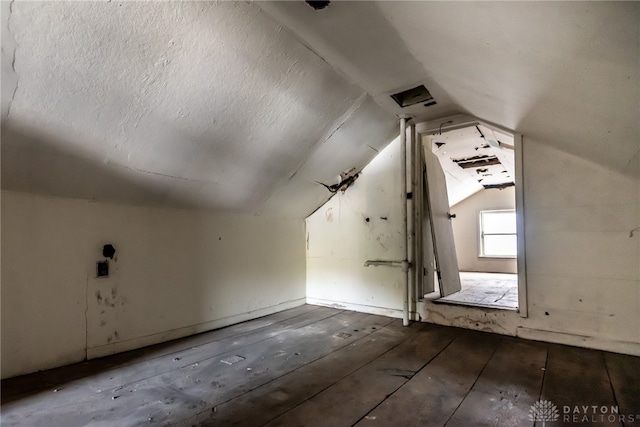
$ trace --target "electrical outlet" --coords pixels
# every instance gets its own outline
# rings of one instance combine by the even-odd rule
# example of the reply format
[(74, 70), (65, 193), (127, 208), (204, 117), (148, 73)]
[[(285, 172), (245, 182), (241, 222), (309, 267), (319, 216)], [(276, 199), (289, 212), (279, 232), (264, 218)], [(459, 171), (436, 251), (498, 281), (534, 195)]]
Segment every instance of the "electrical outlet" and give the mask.
[(97, 277), (108, 277), (109, 275), (109, 265), (108, 261), (104, 260), (106, 261), (101, 261), (97, 262)]

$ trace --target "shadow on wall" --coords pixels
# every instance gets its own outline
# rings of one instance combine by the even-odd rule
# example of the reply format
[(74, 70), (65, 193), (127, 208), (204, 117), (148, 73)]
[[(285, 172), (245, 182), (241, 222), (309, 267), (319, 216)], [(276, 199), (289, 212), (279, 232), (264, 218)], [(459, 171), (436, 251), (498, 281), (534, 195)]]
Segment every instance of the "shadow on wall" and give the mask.
[[(252, 4), (236, 2), (218, 3), (143, 4), (98, 2), (71, 5), (61, 2), (38, 6), (12, 4), (8, 37), (21, 41), (14, 52), (3, 42), (3, 112), (11, 106), (10, 125), (15, 136), (39, 148), (54, 150), (48, 157), (34, 151), (31, 155), (41, 168), (50, 164), (54, 173), (47, 174), (24, 165), (29, 173), (17, 184), (14, 179), (6, 188), (25, 187), (25, 180), (43, 185), (34, 192), (47, 193), (50, 178), (64, 183), (66, 196), (73, 187), (81, 192), (73, 197), (182, 206), (259, 213), (269, 197), (278, 191), (324, 136), (334, 133), (340, 119), (364, 93)], [(94, 168), (98, 177), (79, 183), (68, 177), (74, 169)], [(126, 193), (111, 190), (109, 177), (118, 183), (121, 176), (136, 184)], [(304, 194), (315, 193), (318, 207), (325, 193), (311, 182), (303, 184)], [(20, 81), (19, 90), (5, 85), (4, 72)], [(14, 157), (21, 158), (15, 144), (5, 151)], [(314, 178), (323, 182), (343, 169), (336, 168), (331, 174)], [(87, 159), (88, 166), (71, 160), (68, 156)], [(42, 123), (52, 124), (53, 132), (43, 131)], [(273, 209), (272, 215), (279, 216), (288, 211)], [(73, 168), (65, 174), (66, 164)]]
[[(157, 206), (166, 205), (181, 207), (203, 207), (201, 203), (175, 191), (168, 190), (164, 183), (180, 187), (180, 181), (185, 179), (159, 175), (115, 164), (108, 161), (101, 162), (82, 150), (82, 143), (51, 133), (5, 121), (2, 125), (1, 136), (2, 188), (8, 190), (65, 197)], [(73, 152), (70, 147), (80, 147)]]

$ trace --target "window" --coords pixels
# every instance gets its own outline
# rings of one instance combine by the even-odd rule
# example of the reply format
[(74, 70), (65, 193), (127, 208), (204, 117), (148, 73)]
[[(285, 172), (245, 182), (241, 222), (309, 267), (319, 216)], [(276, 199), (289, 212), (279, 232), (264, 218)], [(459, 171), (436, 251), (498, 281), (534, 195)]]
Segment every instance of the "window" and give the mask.
[(517, 255), (516, 218), (514, 210), (494, 210), (490, 211), (480, 211), (480, 257), (515, 258)]

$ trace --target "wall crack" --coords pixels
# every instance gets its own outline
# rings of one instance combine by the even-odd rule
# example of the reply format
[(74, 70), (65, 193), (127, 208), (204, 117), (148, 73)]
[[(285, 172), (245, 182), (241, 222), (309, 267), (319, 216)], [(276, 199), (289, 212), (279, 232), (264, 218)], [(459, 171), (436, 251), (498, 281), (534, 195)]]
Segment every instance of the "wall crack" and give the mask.
[(126, 169), (143, 173), (148, 174), (160, 176), (173, 179), (193, 182), (204, 183), (215, 185), (219, 185), (219, 183), (213, 181), (201, 180), (172, 175), (155, 172), (137, 168), (130, 167), (123, 165), (116, 165)]
[(7, 117), (11, 117), (11, 111), (12, 107), (19, 85), (19, 76), (16, 70), (15, 64), (16, 60), (16, 53), (18, 48), (18, 44), (15, 36), (13, 33), (11, 26), (11, 18), (13, 14), (13, 9), (15, 0), (11, 0), (8, 7), (9, 11), (9, 15), (7, 18), (7, 29), (8, 33), (11, 37), (13, 42), (13, 48), (12, 53), (11, 66), (12, 70), (15, 75), (15, 85), (10, 99), (8, 103), (7, 112)]

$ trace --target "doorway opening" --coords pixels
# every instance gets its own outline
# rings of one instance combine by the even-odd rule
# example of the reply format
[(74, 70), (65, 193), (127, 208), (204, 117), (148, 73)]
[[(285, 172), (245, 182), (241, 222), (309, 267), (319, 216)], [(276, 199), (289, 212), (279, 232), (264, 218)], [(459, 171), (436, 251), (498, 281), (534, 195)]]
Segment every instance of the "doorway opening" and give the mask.
[(521, 136), (476, 120), (443, 120), (442, 124), (429, 131), (420, 132), (425, 163), (424, 189), (425, 193), (424, 219), (424, 260), (427, 270), (421, 295), (434, 302), (521, 311), (522, 316), (526, 315), (526, 295), (524, 279), (524, 245), (521, 183)]

